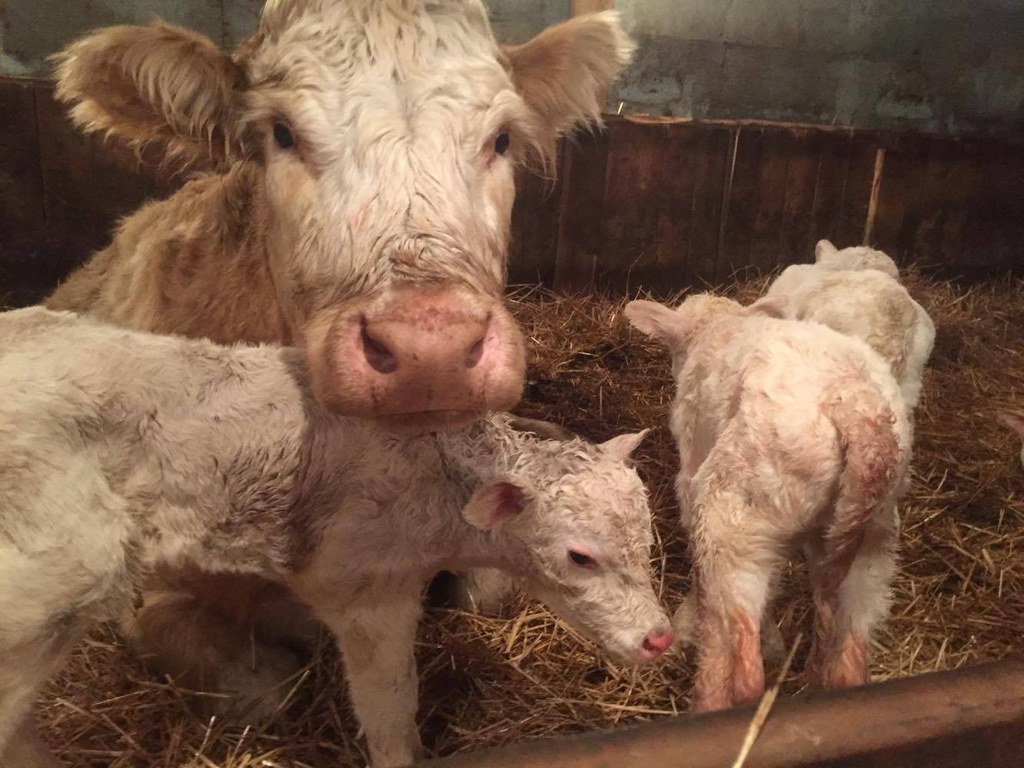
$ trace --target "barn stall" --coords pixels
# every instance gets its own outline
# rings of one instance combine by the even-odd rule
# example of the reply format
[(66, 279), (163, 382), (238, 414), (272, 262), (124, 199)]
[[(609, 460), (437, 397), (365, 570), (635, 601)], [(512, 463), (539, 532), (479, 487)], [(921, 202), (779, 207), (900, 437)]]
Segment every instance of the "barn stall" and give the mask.
[[(1024, 407), (1024, 305), (1020, 276), (1024, 271), (1024, 115), (995, 101), (970, 113), (957, 99), (953, 81), (896, 79), (903, 109), (851, 110), (838, 126), (812, 104), (787, 103), (777, 89), (757, 99), (729, 79), (744, 76), (759, 87), (743, 55), (770, 62), (781, 81), (798, 64), (744, 47), (720, 94), (706, 66), (716, 52), (692, 40), (649, 32), (658, 10), (619, 2), (641, 44), (638, 61), (609, 100), (605, 131), (561, 144), (555, 179), (523, 175), (513, 222), (510, 302), (530, 341), (528, 384), (519, 413), (555, 421), (595, 441), (625, 430), (655, 427), (638, 456), (658, 520), (657, 567), (663, 600), (674, 608), (689, 588), (689, 563), (672, 490), (677, 461), (664, 418), (672, 396), (667, 354), (625, 325), (624, 300), (645, 294), (674, 299), (683, 291), (715, 289), (749, 302), (786, 263), (810, 260), (815, 240), (874, 244), (898, 260), (908, 289), (937, 323), (937, 338), (917, 416), (912, 488), (902, 503), (902, 556), (893, 612), (874, 648), (874, 687), (836, 694), (807, 694), (801, 683), (810, 608), (802, 565), (794, 561), (774, 611), (794, 659), (750, 764), (913, 765), (1018, 765), (1024, 763), (1024, 675), (1019, 664), (1024, 628), (1024, 470), (1019, 463), (1019, 441), (995, 417), (1000, 408)], [(698, 719), (686, 718), (693, 667), (681, 651), (649, 669), (619, 669), (535, 603), (519, 600), (492, 617), (438, 607), (428, 609), (419, 643), (422, 731), (430, 753), (475, 765), (608, 765), (679, 759), (719, 766), (738, 752), (753, 712), (745, 709)], [(149, 676), (110, 626), (91, 635), (40, 706), (40, 725), (55, 748), (70, 764), (97, 766), (248, 766), (358, 765), (364, 758), (328, 638), (318, 655), (290, 685), (288, 703), (271, 723), (245, 728), (198, 715), (175, 683)], [(107, 240), (113, 222), (148, 197), (168, 195), (183, 180), (75, 133), (46, 80), (11, 76), (0, 83), (0, 290), (9, 307), (37, 302), (66, 273)], [(529, 3), (533, 17), (494, 2), (495, 25), (513, 38), (589, 4)], [(684, 65), (705, 76), (708, 106), (681, 105), (664, 94), (664, 82)], [(975, 80), (1001, 77), (1007, 91), (1024, 65), (1000, 48), (998, 34), (990, 45), (1003, 66), (963, 58)], [(994, 11), (967, 28), (1024, 29), (1020, 14)], [(922, 21), (905, 2), (904, 25)]]

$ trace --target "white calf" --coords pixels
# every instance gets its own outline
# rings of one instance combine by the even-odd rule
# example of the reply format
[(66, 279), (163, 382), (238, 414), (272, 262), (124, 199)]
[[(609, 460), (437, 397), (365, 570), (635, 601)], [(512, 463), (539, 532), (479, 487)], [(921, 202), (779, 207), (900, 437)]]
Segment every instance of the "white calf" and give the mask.
[(262, 575), (287, 585), (333, 630), (343, 653), (350, 693), (375, 766), (406, 765), (419, 754), (414, 638), (424, 584), (438, 569), (501, 568), (621, 660), (631, 664), (655, 658), (672, 642), (668, 621), (653, 592), (650, 573), (651, 519), (644, 485), (626, 459), (643, 434), (623, 435), (600, 445), (545, 440), (514, 431), (500, 415), (450, 435), (400, 438), (381, 433), (372, 424), (328, 414), (312, 398), (300, 351), (276, 348), (235, 348), (121, 330), (63, 313), (32, 309), (0, 314), (0, 765), (31, 768), (52, 763), (32, 732), (29, 711), (40, 687), (90, 625), (130, 608), (133, 590), (152, 569), (165, 565)]
[(728, 299), (699, 294), (688, 299), (675, 311), (654, 302), (635, 301), (626, 306), (626, 315), (635, 327), (663, 341), (671, 349), (677, 391), (670, 422), (681, 455), (677, 488), (684, 526), (689, 530), (695, 568), (699, 657), (694, 709), (702, 712), (752, 700), (763, 692), (764, 680), (759, 638), (762, 616), (785, 558), (794, 547), (802, 545), (808, 556), (817, 610), (815, 641), (808, 672), (813, 680), (832, 686), (867, 682), (870, 632), (888, 612), (889, 583), (894, 572), (898, 522), (895, 503), (904, 480), (911, 444), (911, 431), (901, 394), (884, 361), (862, 342), (818, 325), (768, 317), (784, 302), (771, 297), (746, 309)]
[(881, 251), (860, 247), (838, 251), (827, 241), (818, 242), (818, 263), (793, 265), (784, 270), (768, 289), (766, 296), (786, 296), (790, 299), (784, 311), (787, 318), (819, 322), (839, 332), (865, 341), (889, 363), (902, 391), (907, 406), (912, 411), (919, 401), (923, 371), (934, 345), (935, 333), (934, 323), (921, 305), (916, 302), (899, 282), (895, 264)]

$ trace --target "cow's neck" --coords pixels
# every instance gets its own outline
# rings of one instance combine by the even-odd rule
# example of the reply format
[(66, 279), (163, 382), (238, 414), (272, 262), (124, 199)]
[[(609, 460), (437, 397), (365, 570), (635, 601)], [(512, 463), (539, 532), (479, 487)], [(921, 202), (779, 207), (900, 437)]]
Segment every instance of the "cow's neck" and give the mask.
[(280, 306), (267, 251), (267, 209), (261, 168), (255, 164), (243, 163), (235, 166), (213, 183), (208, 193), (208, 206), (196, 213), (204, 219), (201, 226), (194, 227), (195, 236), (191, 245), (200, 251), (201, 265), (197, 270), (179, 260), (178, 271), (165, 271), (165, 278), (180, 290), (171, 297), (175, 306), (169, 307), (176, 327), (161, 330), (206, 337), (221, 343), (242, 341), (291, 344), (292, 338)]
[(281, 312), (266, 249), (266, 206), (260, 167), (242, 162), (223, 174), (207, 174), (192, 180), (170, 198), (147, 205), (122, 222), (112, 243), (69, 277), (45, 302), (49, 308), (89, 314), (100, 320), (143, 331), (208, 338), (219, 343), (248, 342), (291, 343), (291, 335)]

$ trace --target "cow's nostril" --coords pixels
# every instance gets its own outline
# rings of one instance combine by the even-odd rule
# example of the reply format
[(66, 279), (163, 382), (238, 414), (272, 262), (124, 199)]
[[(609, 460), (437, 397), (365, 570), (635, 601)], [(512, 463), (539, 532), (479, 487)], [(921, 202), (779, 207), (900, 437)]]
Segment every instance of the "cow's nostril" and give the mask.
[(466, 356), (466, 368), (473, 368), (479, 363), (482, 358), (486, 339), (486, 334), (469, 347)]
[(398, 366), (397, 360), (385, 344), (374, 338), (369, 332), (364, 322), (361, 333), (364, 353), (367, 361), (372, 368), (380, 373), (386, 374), (394, 372)]

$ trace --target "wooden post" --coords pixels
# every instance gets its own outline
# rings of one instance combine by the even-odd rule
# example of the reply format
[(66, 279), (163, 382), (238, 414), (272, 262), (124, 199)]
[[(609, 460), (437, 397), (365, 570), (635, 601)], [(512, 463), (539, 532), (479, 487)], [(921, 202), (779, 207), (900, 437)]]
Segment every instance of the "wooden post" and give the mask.
[(878, 204), (878, 200), (883, 172), (886, 151), (884, 147), (880, 147), (876, 151), (875, 161), (867, 215), (862, 242), (866, 246), (871, 246), (873, 237)]
[[(1006, 660), (955, 670), (921, 675), (851, 689), (828, 691), (777, 701), (746, 764), (760, 768), (832, 767), (941, 768), (1019, 768), (1024, 765), (1024, 660)], [(423, 768), (604, 768), (683, 766), (690, 768), (720, 768), (734, 763), (755, 708), (749, 706), (701, 716), (670, 717), (643, 725), (528, 742), (422, 763)]]

